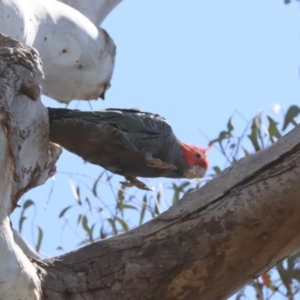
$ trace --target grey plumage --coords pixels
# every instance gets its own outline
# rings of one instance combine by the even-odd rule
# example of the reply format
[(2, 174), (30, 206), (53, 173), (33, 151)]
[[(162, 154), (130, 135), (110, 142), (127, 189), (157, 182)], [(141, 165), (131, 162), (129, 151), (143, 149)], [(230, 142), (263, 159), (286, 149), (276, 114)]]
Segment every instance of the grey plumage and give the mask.
[(141, 111), (133, 109), (107, 109), (95, 112), (87, 112), (75, 110), (48, 108), (50, 127), (50, 141), (54, 142), (62, 146), (66, 149), (80, 156), (87, 161), (99, 165), (108, 170), (114, 173), (122, 175), (129, 179), (137, 176), (142, 177), (162, 177), (179, 178), (186, 177), (184, 172), (190, 167), (186, 162), (183, 156), (183, 152), (179, 141), (175, 136), (170, 125), (164, 118), (156, 114)]

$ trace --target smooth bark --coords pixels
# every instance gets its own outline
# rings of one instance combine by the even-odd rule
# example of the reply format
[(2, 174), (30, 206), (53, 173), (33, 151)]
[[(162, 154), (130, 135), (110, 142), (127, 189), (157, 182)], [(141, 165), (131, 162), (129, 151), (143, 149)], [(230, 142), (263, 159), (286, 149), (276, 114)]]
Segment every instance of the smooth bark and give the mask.
[[(114, 67), (116, 48), (114, 43), (107, 32), (96, 25), (80, 12), (65, 4), (55, 0), (0, 0), (0, 32), (11, 37), (28, 46), (36, 48), (39, 52), (43, 62), (43, 70), (45, 74), (45, 81), (43, 85), (43, 93), (46, 95), (59, 101), (67, 103), (74, 99), (86, 100), (97, 99), (100, 97), (104, 98), (105, 92), (110, 86), (110, 82)], [(102, 9), (112, 9), (114, 6), (105, 5), (105, 0)], [(95, 12), (97, 8), (90, 7), (89, 9)], [(116, 5), (113, 0), (111, 5)], [(87, 5), (84, 1), (80, 1)]]
[(78, 0), (58, 0), (74, 8), (79, 11), (84, 15), (97, 26), (100, 26), (103, 21), (109, 14), (118, 4), (122, 2), (122, 0), (84, 0), (86, 1)]

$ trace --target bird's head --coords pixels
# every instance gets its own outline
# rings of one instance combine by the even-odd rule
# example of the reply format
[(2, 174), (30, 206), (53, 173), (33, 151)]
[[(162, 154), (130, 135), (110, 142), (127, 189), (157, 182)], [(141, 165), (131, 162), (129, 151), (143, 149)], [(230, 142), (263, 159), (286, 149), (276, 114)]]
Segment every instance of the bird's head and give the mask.
[(210, 149), (208, 148), (201, 148), (196, 146), (184, 144), (185, 143), (180, 143), (180, 145), (182, 149), (184, 159), (187, 165), (188, 165), (188, 169), (184, 171), (184, 174), (186, 178), (203, 178), (208, 168), (208, 162), (206, 154), (206, 151)]

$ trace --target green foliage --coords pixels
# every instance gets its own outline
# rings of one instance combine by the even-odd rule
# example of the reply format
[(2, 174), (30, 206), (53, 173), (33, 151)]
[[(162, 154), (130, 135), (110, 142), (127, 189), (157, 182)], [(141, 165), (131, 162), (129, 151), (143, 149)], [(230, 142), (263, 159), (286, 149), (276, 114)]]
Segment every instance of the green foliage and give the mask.
[[(293, 1), (290, 0), (284, 0), (284, 4), (289, 4)], [(296, 0), (298, 1), (300, 0)]]
[(191, 185), (189, 181), (185, 181), (179, 184), (173, 183), (172, 184), (172, 189), (174, 192), (173, 198), (172, 205), (176, 204), (180, 199), (183, 194), (186, 193), (185, 188)]
[(41, 245), (43, 237), (43, 230), (38, 226), (37, 225), (38, 231), (38, 238), (37, 243), (35, 249), (38, 253), (40, 250)]
[[(21, 211), (19, 220), (18, 229), (21, 234), (23, 226), (24, 225), (24, 221), (28, 219), (26, 215), (25, 214), (30, 208), (34, 208), (35, 212), (34, 216), (36, 215), (36, 205), (33, 200), (29, 199), (23, 203)], [(37, 226), (33, 225), (34, 218), (32, 220), (32, 225), (33, 227), (37, 227), (38, 232), (37, 235), (37, 241), (35, 246), (35, 250), (38, 252), (40, 252), (40, 250), (42, 242), (44, 235), (42, 228), (39, 226)]]
[(289, 126), (287, 125), (293, 124), (291, 125), (295, 126), (297, 125), (297, 121), (296, 123), (295, 119), (298, 116), (300, 112), (300, 108), (298, 106), (294, 105), (290, 107), (287, 112), (284, 119), (284, 122), (282, 130), (283, 131)]
[(24, 202), (23, 207), (21, 211), (19, 222), (19, 230), (20, 234), (22, 231), (23, 222), (28, 218), (25, 215), (26, 210), (31, 206), (35, 206), (35, 203), (31, 200), (29, 199)]
[(139, 225), (141, 225), (143, 223), (144, 219), (147, 206), (147, 195), (145, 194), (143, 198), (143, 202), (141, 210), (140, 217)]

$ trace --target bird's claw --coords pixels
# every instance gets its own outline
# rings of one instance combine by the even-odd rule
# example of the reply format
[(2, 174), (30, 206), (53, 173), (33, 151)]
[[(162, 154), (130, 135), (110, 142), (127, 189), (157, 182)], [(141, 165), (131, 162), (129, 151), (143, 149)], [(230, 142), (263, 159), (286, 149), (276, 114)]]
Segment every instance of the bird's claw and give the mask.
[(144, 190), (151, 191), (151, 189), (147, 187), (147, 185), (140, 181), (135, 177), (130, 175), (126, 175), (128, 176), (124, 176), (127, 181), (123, 182), (120, 182), (123, 186), (128, 187), (132, 187), (134, 186), (140, 189)]
[(178, 170), (176, 169), (178, 168), (174, 165), (167, 163), (166, 163), (159, 159), (152, 158), (150, 159), (146, 159), (147, 165), (147, 166), (155, 168), (164, 169)]

